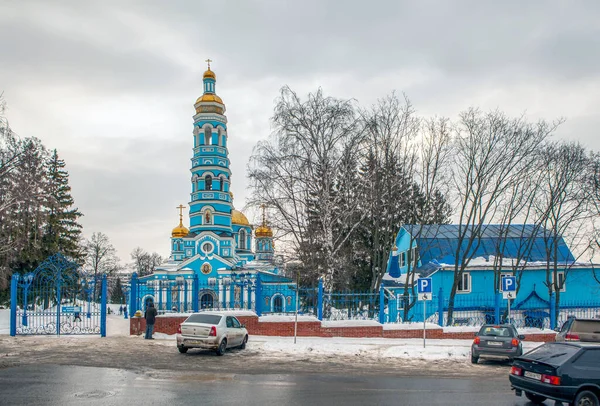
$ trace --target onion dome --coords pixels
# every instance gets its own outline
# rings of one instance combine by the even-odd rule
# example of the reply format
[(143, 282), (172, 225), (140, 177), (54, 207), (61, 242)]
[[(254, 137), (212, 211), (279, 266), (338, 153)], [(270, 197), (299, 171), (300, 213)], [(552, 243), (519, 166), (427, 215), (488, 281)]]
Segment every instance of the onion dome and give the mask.
[(212, 79), (216, 80), (216, 74), (210, 69), (210, 65), (209, 65), (207, 70), (205, 71), (203, 75), (203, 79), (211, 78)]
[(251, 226), (248, 220), (245, 215), (241, 212), (233, 208), (232, 213), (232, 224), (247, 226)]
[(171, 234), (173, 238), (181, 238), (186, 236), (189, 234), (189, 230), (184, 226), (183, 225), (181, 220), (179, 224), (179, 225), (173, 229)]
[(171, 236), (172, 234), (172, 238), (182, 238), (188, 235), (189, 234), (189, 230), (184, 226), (182, 222), (183, 216), (182, 212), (184, 207), (185, 206), (181, 205), (176, 208), (179, 209), (179, 225), (175, 227), (172, 231)]
[(272, 229), (268, 226), (266, 222), (265, 211), (266, 206), (263, 204), (261, 205), (262, 213), (262, 223), (255, 231), (255, 236), (258, 237), (266, 237), (271, 238), (273, 237), (273, 233)]

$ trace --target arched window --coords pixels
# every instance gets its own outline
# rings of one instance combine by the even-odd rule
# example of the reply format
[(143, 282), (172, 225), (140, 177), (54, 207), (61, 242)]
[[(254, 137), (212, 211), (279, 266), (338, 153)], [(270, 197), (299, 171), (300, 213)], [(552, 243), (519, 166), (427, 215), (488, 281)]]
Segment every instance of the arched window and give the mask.
[(206, 175), (205, 180), (205, 190), (212, 190), (212, 177), (210, 175)]
[(206, 210), (205, 215), (205, 224), (212, 224), (212, 215), (210, 211), (211, 210)]
[(239, 248), (243, 250), (247, 249), (246, 248), (246, 233), (244, 229), (241, 229), (239, 233)]
[(220, 191), (223, 191), (224, 190), (224, 186), (225, 178), (222, 174), (220, 177)]
[(205, 145), (211, 145), (212, 131), (210, 127), (206, 127), (204, 131), (205, 135)]

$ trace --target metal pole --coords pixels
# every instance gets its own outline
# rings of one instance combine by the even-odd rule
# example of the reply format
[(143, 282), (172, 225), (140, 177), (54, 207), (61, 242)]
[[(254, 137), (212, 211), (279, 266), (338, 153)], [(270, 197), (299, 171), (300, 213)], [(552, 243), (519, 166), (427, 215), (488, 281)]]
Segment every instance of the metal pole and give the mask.
[(294, 336), (294, 344), (296, 344), (297, 338), (297, 332), (298, 316), (299, 296), (299, 282), (298, 273), (297, 271), (296, 284), (296, 292), (295, 315)]
[(423, 300), (423, 346), (425, 349), (426, 345), (426, 305), (427, 301), (425, 300)]
[(507, 324), (510, 324), (510, 318), (511, 316), (510, 311), (511, 313), (510, 304), (511, 300), (512, 299), (508, 298), (507, 303)]

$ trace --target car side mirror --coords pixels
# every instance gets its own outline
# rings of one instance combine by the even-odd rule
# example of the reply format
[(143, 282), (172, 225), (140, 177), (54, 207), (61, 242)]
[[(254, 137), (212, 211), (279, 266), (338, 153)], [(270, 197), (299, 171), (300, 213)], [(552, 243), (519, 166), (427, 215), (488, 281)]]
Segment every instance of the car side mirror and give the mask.
[(518, 339), (523, 340), (525, 339), (525, 335), (518, 335)]
[(241, 324), (240, 328), (244, 328), (247, 327), (243, 324)]

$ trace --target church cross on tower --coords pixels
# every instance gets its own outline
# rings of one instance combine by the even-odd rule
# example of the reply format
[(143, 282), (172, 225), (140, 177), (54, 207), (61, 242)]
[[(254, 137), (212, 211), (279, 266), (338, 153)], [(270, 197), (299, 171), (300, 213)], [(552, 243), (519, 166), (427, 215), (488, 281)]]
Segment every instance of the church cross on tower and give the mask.
[(210, 58), (204, 61), (207, 62), (209, 71), (210, 69), (210, 64), (212, 61)]
[(182, 223), (183, 216), (182, 212), (183, 214), (183, 209), (186, 207), (184, 206), (180, 204), (180, 205), (175, 208), (179, 209), (180, 224), (181, 223)]

